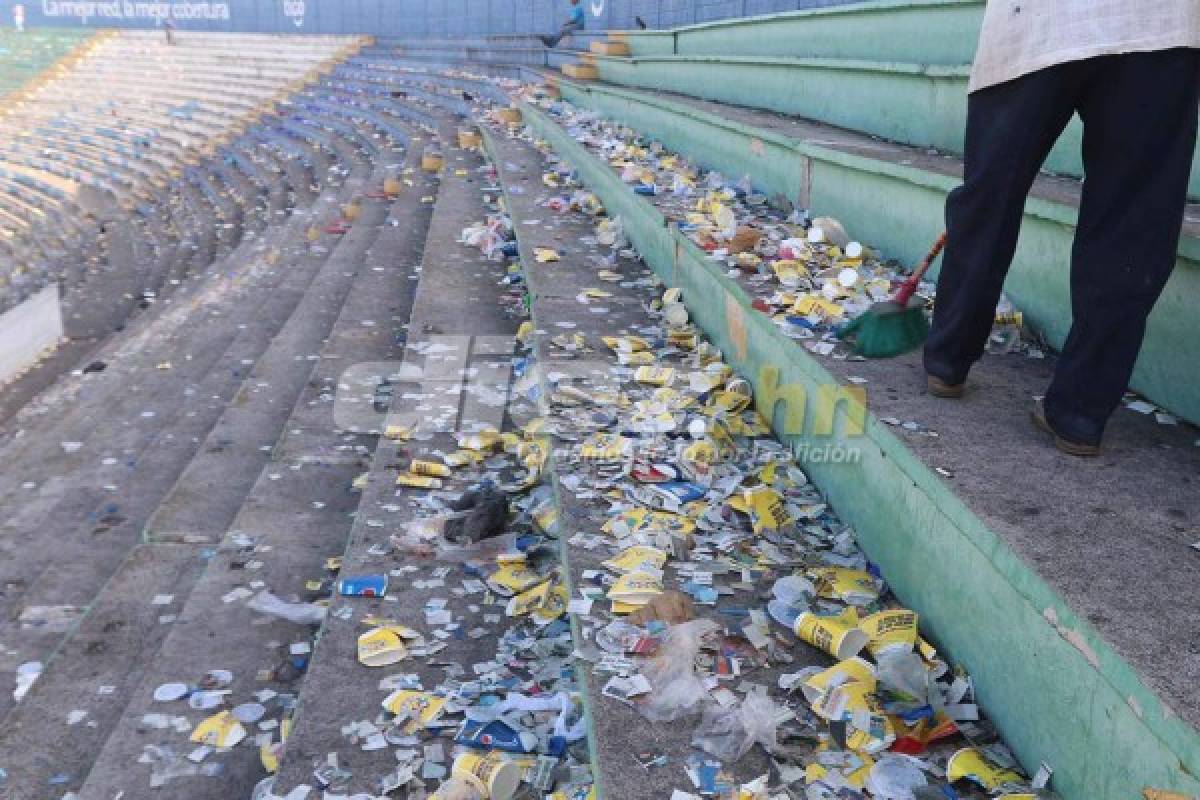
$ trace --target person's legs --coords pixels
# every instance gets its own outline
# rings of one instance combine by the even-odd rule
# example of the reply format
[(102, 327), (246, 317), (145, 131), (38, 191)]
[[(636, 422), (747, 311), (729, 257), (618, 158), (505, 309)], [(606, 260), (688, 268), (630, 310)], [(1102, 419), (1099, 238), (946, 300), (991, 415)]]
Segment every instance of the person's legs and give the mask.
[(1146, 320), (1174, 267), (1197, 132), (1197, 100), (1200, 89), (1200, 50), (1180, 49), (1095, 58), (1097, 69), (1090, 75), (1079, 106), (1084, 123), (1083, 155), (1085, 179), (1072, 256), (1071, 283), (1073, 323), (1044, 402), (1047, 420), (1061, 436), (1084, 443), (1099, 443), (1106, 422), (1125, 391), (1144, 337)]
[(1074, 112), (1079, 83), (1078, 69), (1071, 63), (1039, 71), (969, 95), (965, 143), (964, 183), (948, 196), (945, 213), (947, 240), (939, 276), (932, 326), (924, 354), (925, 372), (949, 385), (962, 384), (972, 364), (981, 357), (993, 324), (995, 310), (1016, 245), (1026, 197), (1043, 161)]
[(546, 47), (551, 48), (557, 47), (561, 40), (568, 37), (574, 32), (581, 29), (580, 25), (569, 22), (564, 24), (557, 34), (539, 36)]

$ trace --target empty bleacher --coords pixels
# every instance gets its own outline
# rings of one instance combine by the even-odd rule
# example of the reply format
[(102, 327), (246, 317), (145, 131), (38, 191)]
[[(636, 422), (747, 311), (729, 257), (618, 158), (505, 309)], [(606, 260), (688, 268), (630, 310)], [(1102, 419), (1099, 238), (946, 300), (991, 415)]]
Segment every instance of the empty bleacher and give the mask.
[[(694, 322), (754, 388), (759, 410), (795, 451), (809, 440), (781, 427), (789, 392), (867, 382), (865, 433), (832, 435), (863, 454), (856, 465), (804, 464), (807, 474), (902, 601), (921, 613), (922, 633), (971, 675), (973, 694), (1030, 775), (1044, 762), (1064, 800), (1132, 798), (1146, 789), (1200, 792), (1194, 565), (1200, 450), (1200, 391), (1187, 372), (1199, 354), (1190, 302), (1200, 288), (1200, 212), (1189, 208), (1178, 271), (1154, 319), (1135, 388), (1182, 419), (1175, 425), (1120, 409), (1101, 460), (1081, 466), (1048, 448), (1026, 421), (1027, 401), (1044, 386), (1054, 357), (987, 356), (959, 405), (925, 395), (917, 356), (873, 363), (812, 353), (754, 305), (759, 276), (733, 275), (693, 244), (655, 198), (635, 193), (582, 131), (581, 120), (612, 119), (629, 139), (748, 182), (776, 205), (836, 216), (860, 239), (901, 264), (913, 264), (941, 228), (941, 205), (962, 171), (955, 149), (979, 0), (886, 1), (654, 31), (585, 35), (552, 52), (530, 35), (415, 40), (182, 33), (172, 48), (154, 31), (104, 34), (46, 79), (25, 85), (0, 116), (1, 311), (58, 286), (67, 333), (89, 337), (92, 349), (0, 424), (0, 682), (12, 686), (22, 665), (40, 663), (40, 676), (20, 701), (0, 692), (0, 795), (18, 800), (317, 799), (327, 777), (330, 797), (374, 796), (396, 761), (392, 748), (365, 747), (353, 728), (379, 716), (381, 672), (358, 663), (356, 637), (377, 614), (425, 631), (422, 607), (480, 575), (478, 562), (416, 558), (391, 544), (432, 501), (425, 490), (396, 488), (404, 464), (457, 446), (445, 431), (408, 438), (335, 416), (335, 401), (374, 408), (389, 370), (438, 337), (496, 337), (507, 345), (474, 353), (491, 366), (569, 365), (578, 355), (560, 344), (568, 329), (599, 350), (599, 335), (648, 327), (661, 284), (679, 286)], [(581, 657), (575, 675), (536, 675), (536, 662), (513, 666), (502, 687), (567, 688), (585, 705), (590, 735), (571, 755), (590, 754), (601, 800), (642, 800), (683, 788), (692, 724), (654, 725), (600, 691), (607, 678)], [(1069, 319), (1064, 275), (1079, 187), (1069, 134), (1031, 197), (1009, 292), (1042, 338), (1059, 341)], [(239, 746), (197, 754), (189, 732), (212, 711), (158, 701), (156, 689), (180, 680), (195, 688), (209, 670), (229, 670), (227, 706), (261, 701), (269, 715)], [(547, 456), (561, 542), (535, 527), (521, 494), (522, 533), (557, 553), (572, 590), (599, 558), (564, 543), (572, 534), (596, 532), (584, 506), (551, 473), (575, 469), (561, 440)], [(431, 686), (494, 657), (506, 621), (466, 638), (471, 596), (450, 600), (459, 628), (441, 659), (411, 659), (394, 666)], [(246, 599), (266, 589), (291, 602), (326, 598), (337, 574), (392, 572), (388, 598), (330, 598), (324, 620), (299, 623), (252, 609)], [(585, 185), (617, 217), (638, 256), (598, 260), (592, 216), (551, 212), (546, 201)], [(508, 255), (494, 258), (464, 244), (464, 229), (490, 216), (514, 223)], [(454, 488), (515, 465), (512, 453), (501, 453), (454, 476)], [(575, 295), (608, 271), (610, 313), (596, 314)], [(771, 768), (759, 751), (730, 770), (745, 781)], [(646, 772), (632, 750), (661, 749), (669, 766)], [(534, 324), (527, 353), (510, 344), (528, 312)], [(797, 647), (789, 671), (829, 660)], [(561, 259), (540, 264), (536, 247), (555, 247)], [(571, 650), (570, 635), (537, 644)], [(482, 149), (458, 134), (479, 127)], [(725, 623), (726, 607), (699, 612)], [(489, 595), (483, 612), (505, 609)]]

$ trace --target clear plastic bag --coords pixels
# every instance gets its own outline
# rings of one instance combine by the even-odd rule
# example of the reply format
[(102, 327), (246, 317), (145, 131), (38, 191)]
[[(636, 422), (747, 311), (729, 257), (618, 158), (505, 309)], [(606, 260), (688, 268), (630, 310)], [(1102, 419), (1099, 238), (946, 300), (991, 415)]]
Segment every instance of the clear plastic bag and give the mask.
[(695, 669), (696, 658), (703, 644), (705, 637), (719, 630), (719, 626), (710, 619), (698, 619), (670, 627), (654, 659), (642, 671), (651, 684), (652, 690), (647, 701), (638, 706), (644, 716), (654, 721), (671, 721), (696, 712), (708, 697), (707, 686)]
[(326, 607), (311, 603), (287, 603), (267, 590), (263, 590), (247, 602), (247, 607), (257, 612), (279, 617), (298, 624), (316, 625), (323, 621), (326, 611)]
[(930, 678), (929, 670), (921, 658), (910, 650), (893, 650), (880, 652), (877, 657), (877, 673), (879, 684), (890, 692), (894, 704), (909, 708), (916, 708), (926, 705), (930, 700)]
[(492, 560), (497, 554), (516, 551), (517, 534), (511, 533), (484, 539), (476, 543), (458, 544), (447, 540), (444, 535), (447, 520), (462, 517), (465, 512), (448, 512), (438, 515), (416, 519), (407, 524), (403, 531), (394, 533), (389, 537), (393, 547), (408, 554), (421, 557), (433, 557), (442, 561), (463, 561), (471, 559)]
[(151, 764), (151, 773), (150, 784), (151, 788), (159, 788), (176, 778), (193, 776), (199, 773), (197, 765), (188, 761), (168, 747), (162, 747), (154, 745), (145, 745), (142, 757), (138, 760)]
[(904, 754), (885, 754), (873, 766), (867, 779), (866, 786), (873, 796), (882, 800), (914, 800), (916, 789), (927, 785), (927, 780), (916, 759)]
[(745, 755), (756, 743), (760, 743), (769, 753), (777, 748), (777, 728), (781, 708), (763, 692), (755, 692), (747, 695), (742, 704), (735, 708), (725, 708), (714, 706), (706, 708), (700, 723), (693, 735), (692, 744), (724, 762), (735, 762)]

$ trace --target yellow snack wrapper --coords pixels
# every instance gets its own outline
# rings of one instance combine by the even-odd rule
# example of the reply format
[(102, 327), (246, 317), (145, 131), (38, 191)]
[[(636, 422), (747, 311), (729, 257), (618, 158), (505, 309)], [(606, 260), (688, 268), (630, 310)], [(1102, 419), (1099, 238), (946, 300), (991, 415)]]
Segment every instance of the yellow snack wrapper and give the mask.
[(410, 474), (431, 477), (444, 478), (452, 476), (451, 470), (448, 466), (434, 462), (414, 459), (410, 463), (408, 468)]
[(379, 667), (391, 665), (407, 658), (408, 652), (402, 640), (401, 630), (390, 626), (380, 626), (367, 631), (360, 635), (357, 642), (357, 658), (364, 666), (373, 667)]
[(652, 366), (655, 362), (655, 357), (653, 353), (649, 351), (618, 351), (617, 356), (618, 364), (625, 366)]
[(284, 745), (290, 733), (292, 722), (291, 718), (285, 718), (280, 725), (280, 740), (277, 742), (273, 740), (265, 741), (261, 744), (259, 749), (260, 761), (267, 772), (273, 775), (278, 769), (279, 761), (282, 755)]
[(525, 616), (544, 604), (549, 596), (552, 588), (552, 581), (547, 580), (539, 585), (513, 596), (509, 601), (506, 607), (506, 615), (510, 617)]
[(952, 783), (959, 780), (968, 779), (993, 793), (1008, 784), (1021, 784), (1024, 780), (1023, 776), (1012, 770), (998, 765), (989, 760), (981, 749), (968, 747), (959, 750), (953, 754), (947, 764), (947, 780)]
[(695, 531), (695, 522), (684, 516), (667, 512), (654, 511), (643, 508), (634, 508), (620, 513), (606, 522), (602, 528), (604, 532), (619, 538), (632, 533), (652, 533), (661, 532), (686, 536)]
[(395, 690), (382, 701), (383, 708), (394, 715), (408, 719), (402, 730), (407, 735), (415, 734), (440, 717), (447, 702), (445, 698), (426, 692), (411, 690)]
[(604, 562), (604, 566), (618, 573), (623, 573), (646, 571), (657, 572), (661, 570), (667, 559), (667, 554), (658, 548), (640, 545), (636, 545), (626, 549), (617, 555)]
[(519, 564), (504, 564), (494, 573), (490, 576), (487, 582), (489, 586), (499, 593), (505, 596), (510, 596), (526, 591), (544, 580), (543, 576), (530, 569), (523, 562)]
[(808, 570), (808, 574), (815, 584), (818, 596), (829, 599), (836, 599), (851, 605), (865, 606), (879, 599), (880, 589), (874, 577), (865, 571), (838, 567), (823, 567)]
[(762, 533), (766, 531), (776, 531), (789, 524), (793, 521), (787, 511), (781, 494), (767, 485), (759, 485), (755, 487), (743, 490), (742, 497), (751, 518), (752, 527), (755, 533)]
[(246, 730), (230, 711), (224, 711), (207, 718), (197, 725), (190, 737), (191, 742), (218, 748), (226, 748), (233, 747), (245, 738)]
[(398, 486), (413, 488), (434, 489), (441, 489), (444, 483), (439, 479), (423, 475), (408, 473), (402, 473), (397, 476), (395, 483)]
[(830, 301), (819, 295), (807, 294), (798, 298), (793, 308), (793, 313), (803, 316), (809, 316), (815, 314), (828, 318), (840, 318), (845, 313), (842, 307)]
[(661, 577), (650, 573), (636, 571), (623, 574), (609, 590), (607, 595), (610, 600), (624, 605), (641, 606), (648, 602), (652, 598), (662, 592)]
[(557, 506), (553, 504), (548, 504), (544, 507), (539, 509), (533, 516), (533, 521), (538, 530), (544, 533), (553, 534), (556, 530), (559, 517)]
[(444, 464), (452, 468), (462, 468), (477, 463), (482, 460), (481, 454), (476, 451), (468, 450), (458, 450), (443, 457)]
[(581, 444), (580, 455), (584, 460), (598, 462), (620, 462), (630, 457), (632, 453), (632, 444), (630, 439), (619, 434), (603, 433), (594, 433)]
[(669, 385), (674, 382), (676, 372), (674, 368), (666, 367), (642, 366), (634, 372), (634, 378), (637, 382), (649, 385), (664, 387)]
[(544, 625), (557, 619), (566, 613), (569, 597), (566, 587), (559, 583), (555, 583), (547, 594), (542, 605), (532, 610), (530, 615), (537, 625)]
[(462, 449), (483, 452), (492, 452), (500, 442), (500, 433), (494, 429), (484, 429), (486, 430), (470, 433), (457, 433), (457, 446)]
[(824, 705), (823, 700), (830, 691), (840, 685), (851, 682), (863, 683), (874, 689), (878, 683), (873, 665), (861, 657), (855, 657), (840, 662), (807, 678), (801, 685), (802, 691), (816, 714), (828, 718)]
[(729, 415), (736, 415), (749, 407), (752, 399), (749, 395), (739, 392), (722, 390), (711, 393), (708, 406), (712, 411)]
[(395, 425), (388, 425), (385, 429), (384, 434), (385, 438), (397, 441), (405, 441), (410, 439), (415, 432), (415, 428), (411, 426)]
[(619, 337), (605, 336), (601, 339), (606, 345), (616, 352), (632, 352), (648, 350), (650, 346), (649, 342), (644, 338), (635, 336), (623, 336)]

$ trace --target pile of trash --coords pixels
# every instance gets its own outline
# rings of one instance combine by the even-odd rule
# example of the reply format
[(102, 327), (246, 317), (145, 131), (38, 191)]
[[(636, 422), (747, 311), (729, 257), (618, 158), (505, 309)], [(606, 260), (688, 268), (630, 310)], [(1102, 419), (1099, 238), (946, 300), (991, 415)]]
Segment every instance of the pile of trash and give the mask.
[[(818, 355), (846, 357), (851, 349), (837, 335), (874, 303), (888, 300), (907, 275), (903, 266), (851, 235), (841, 220), (828, 216), (814, 217), (781, 195), (770, 196), (755, 190), (748, 175), (737, 179), (698, 166), (627, 127), (566, 103), (543, 101), (542, 105), (582, 144), (608, 163), (637, 194), (644, 196), (713, 260), (721, 262), (753, 299), (754, 308), (770, 317), (783, 333)], [(997, 307), (995, 329), (989, 347), (993, 352), (1021, 352), (1041, 358), (1041, 346), (1022, 339), (1023, 315), (1004, 297)], [(928, 298), (935, 296), (933, 283), (921, 283), (919, 293)]]
[[(652, 723), (692, 724), (690, 754), (646, 753), (637, 757), (643, 768), (658, 769), (675, 759), (693, 784), (672, 794), (673, 800), (701, 797), (768, 798), (954, 798), (987, 794), (1013, 799), (1042, 797), (1049, 773), (1028, 780), (977, 707), (970, 677), (947, 664), (920, 632), (918, 614), (900, 605), (846, 526), (752, 407), (751, 388), (691, 321), (679, 289), (645, 291), (656, 279), (623, 272), (611, 281), (640, 300), (641, 314), (628, 327), (623, 320), (548, 338), (549, 429), (556, 436), (556, 477), (572, 522), (566, 535), (572, 561), (598, 566), (576, 570), (567, 607), (580, 624), (579, 651), (604, 702), (624, 704)], [(601, 280), (611, 265), (634, 256), (618, 221), (605, 217), (597, 199), (572, 180), (570, 169), (542, 147), (552, 164), (542, 182), (551, 192), (541, 205), (561, 213), (587, 214), (594, 223)], [(846, 309), (886, 283), (886, 267), (866, 255), (830, 299), (815, 283), (807, 295)], [(769, 755), (770, 773), (738, 782), (729, 769), (757, 747)], [(847, 245), (805, 236), (805, 259), (832, 258)], [(569, 370), (573, 353), (607, 360), (607, 369)], [(695, 234), (720, 244), (719, 234), (697, 221)], [(658, 167), (679, 171), (679, 163), (659, 158)]]

